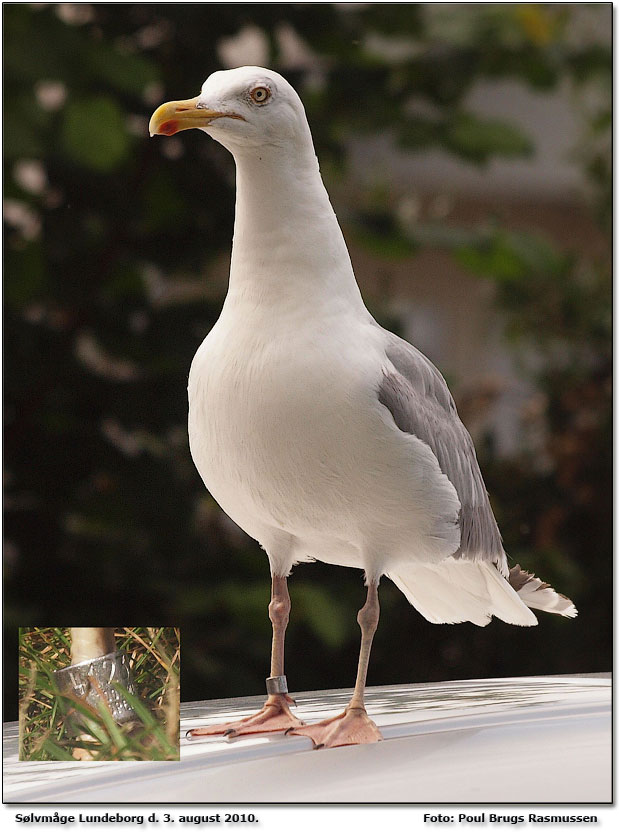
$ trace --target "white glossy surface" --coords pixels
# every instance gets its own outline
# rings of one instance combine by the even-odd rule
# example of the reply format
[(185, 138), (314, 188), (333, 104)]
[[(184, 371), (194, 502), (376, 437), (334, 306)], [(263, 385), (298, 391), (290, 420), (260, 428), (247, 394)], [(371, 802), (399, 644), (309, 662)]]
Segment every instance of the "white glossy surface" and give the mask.
[[(16, 725), (5, 725), (4, 800), (11, 802), (109, 802), (220, 803), (297, 802), (578, 803), (611, 801), (611, 678), (573, 676), (482, 680), (374, 688), (368, 689), (368, 710), (381, 729), (385, 741), (373, 745), (314, 751), (308, 738), (264, 735), (228, 740), (219, 737), (188, 740), (183, 737), (189, 728), (247, 714), (261, 704), (262, 697), (185, 704), (182, 708), (180, 763), (31, 763), (16, 761)], [(297, 694), (298, 714), (308, 722), (339, 712), (349, 698), (349, 690)]]

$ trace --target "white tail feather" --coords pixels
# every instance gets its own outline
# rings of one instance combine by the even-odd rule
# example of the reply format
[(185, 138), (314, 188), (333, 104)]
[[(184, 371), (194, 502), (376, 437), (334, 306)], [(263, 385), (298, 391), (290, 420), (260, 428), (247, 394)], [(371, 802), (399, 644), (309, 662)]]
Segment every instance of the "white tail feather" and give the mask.
[(572, 618), (577, 617), (577, 609), (569, 598), (557, 592), (549, 585), (542, 581), (533, 574), (523, 570), (517, 565), (510, 570), (509, 581), (521, 599), (528, 607)]
[(493, 615), (508, 623), (523, 626), (535, 626), (537, 621), (513, 587), (502, 577), (493, 564), (467, 561), (450, 557), (438, 564), (430, 565), (409, 564), (388, 575), (417, 610), (428, 620), (434, 623), (457, 623), (469, 621), (479, 626), (487, 625)]

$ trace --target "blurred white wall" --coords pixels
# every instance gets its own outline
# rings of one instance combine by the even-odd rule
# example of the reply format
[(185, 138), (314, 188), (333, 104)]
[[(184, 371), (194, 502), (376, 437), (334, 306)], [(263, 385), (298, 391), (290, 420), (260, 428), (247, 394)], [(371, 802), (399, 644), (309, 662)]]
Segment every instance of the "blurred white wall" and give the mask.
[[(554, 90), (534, 90), (515, 80), (477, 82), (464, 106), (483, 118), (504, 120), (518, 126), (531, 140), (535, 149), (532, 157), (496, 159), (482, 166), (457, 159), (438, 149), (409, 154), (396, 147), (388, 134), (352, 141), (352, 179), (360, 190), (388, 184), (392, 201), (407, 210), (412, 222), (438, 221), (472, 228), (492, 217), (508, 228), (544, 234), (558, 247), (587, 253), (604, 253), (607, 242), (592, 222), (587, 181), (578, 160), (579, 147), (587, 141), (585, 113), (598, 105), (594, 87), (575, 87), (566, 81)], [(521, 372), (504, 337), (502, 321), (494, 303), (491, 284), (462, 270), (444, 253), (427, 249), (406, 262), (379, 263), (358, 245), (352, 245), (352, 257), (364, 294), (380, 308), (380, 292), (389, 292), (391, 311), (403, 321), (406, 337), (426, 353), (448, 378), (464, 419), (477, 441), (488, 437), (500, 455), (512, 455), (532, 443), (543, 466), (543, 437), (528, 428), (531, 413), (539, 404), (539, 394)], [(574, 4), (566, 37), (574, 43), (610, 45), (612, 37), (612, 6), (608, 4)], [(450, 15), (450, 4), (427, 4), (424, 11), (438, 32), (455, 20)]]

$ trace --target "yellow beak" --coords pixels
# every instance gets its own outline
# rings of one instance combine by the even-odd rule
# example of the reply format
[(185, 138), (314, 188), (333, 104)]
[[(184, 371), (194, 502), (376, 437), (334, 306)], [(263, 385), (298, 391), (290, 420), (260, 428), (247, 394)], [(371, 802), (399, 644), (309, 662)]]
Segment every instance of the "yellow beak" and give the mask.
[(207, 109), (203, 107), (198, 107), (199, 97), (193, 99), (167, 102), (157, 108), (150, 119), (149, 130), (151, 136), (159, 134), (170, 136), (182, 130), (205, 127), (209, 125), (213, 120), (224, 117), (244, 120), (242, 116), (232, 113), (225, 113)]

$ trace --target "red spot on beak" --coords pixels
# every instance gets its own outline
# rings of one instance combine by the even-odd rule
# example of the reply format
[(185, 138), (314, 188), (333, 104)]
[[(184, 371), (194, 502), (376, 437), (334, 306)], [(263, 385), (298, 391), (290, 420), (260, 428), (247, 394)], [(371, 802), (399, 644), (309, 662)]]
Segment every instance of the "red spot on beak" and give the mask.
[(158, 132), (164, 134), (168, 136), (175, 134), (178, 130), (179, 123), (175, 120), (169, 120), (162, 123), (159, 128)]

